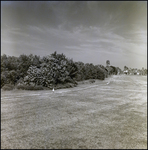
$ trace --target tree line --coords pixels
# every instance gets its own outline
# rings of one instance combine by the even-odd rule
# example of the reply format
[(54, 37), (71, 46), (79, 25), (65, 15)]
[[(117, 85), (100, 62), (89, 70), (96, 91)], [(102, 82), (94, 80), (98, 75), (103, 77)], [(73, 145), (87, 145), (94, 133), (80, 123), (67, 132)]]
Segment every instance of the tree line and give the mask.
[(143, 66), (142, 69), (132, 68), (130, 68), (126, 66), (124, 66), (124, 68), (123, 73), (129, 75), (147, 75), (147, 69), (143, 69), (145, 68)]
[(21, 83), (22, 84), (28, 85), (28, 86), (33, 84), (34, 86), (39, 85), (44, 87), (51, 88), (59, 84), (63, 84), (70, 83), (76, 85), (77, 81), (81, 81), (91, 79), (98, 79), (103, 80), (108, 77), (108, 75), (116, 74), (120, 71), (121, 73), (121, 69), (119, 67), (109, 66), (105, 67), (102, 65), (93, 65), (92, 63), (88, 63), (84, 64), (83, 62), (74, 62), (73, 59), (67, 58), (63, 53), (58, 55), (56, 51), (50, 55), (45, 56), (41, 57), (33, 54), (27, 55), (23, 54), (18, 57), (12, 56), (8, 56), (4, 54), (1, 57), (1, 88), (6, 84), (17, 85)]

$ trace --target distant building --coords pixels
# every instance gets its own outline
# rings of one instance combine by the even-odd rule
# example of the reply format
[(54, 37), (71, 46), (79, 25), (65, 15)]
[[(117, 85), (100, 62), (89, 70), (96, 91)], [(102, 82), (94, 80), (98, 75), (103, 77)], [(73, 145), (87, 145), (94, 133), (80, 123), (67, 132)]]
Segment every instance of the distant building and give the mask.
[(124, 70), (123, 73), (125, 74), (129, 74), (128, 70)]
[(147, 75), (147, 70), (143, 68), (142, 69), (132, 68), (127, 69), (127, 67), (124, 67), (123, 73), (125, 74), (134, 75)]

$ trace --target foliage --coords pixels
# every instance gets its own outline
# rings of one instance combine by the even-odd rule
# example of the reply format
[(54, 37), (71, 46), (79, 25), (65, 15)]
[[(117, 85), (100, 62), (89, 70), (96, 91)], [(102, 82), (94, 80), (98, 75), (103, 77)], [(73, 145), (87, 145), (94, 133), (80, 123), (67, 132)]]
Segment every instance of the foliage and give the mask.
[(5, 75), (1, 74), (1, 89), (6, 83), (6, 79)]
[(110, 61), (108, 59), (106, 62), (106, 66), (109, 66), (110, 65)]
[(101, 67), (100, 69), (99, 65), (93, 65), (91, 62), (90, 64), (88, 63), (85, 64), (81, 62), (76, 62), (77, 68), (78, 68), (78, 72), (76, 78), (77, 81), (81, 81), (89, 79), (97, 79), (104, 80), (105, 76), (105, 72)]
[(109, 66), (106, 66), (105, 70), (106, 69), (108, 73), (108, 75), (112, 75), (113, 73), (113, 68)]
[(19, 79), (23, 78), (27, 75), (27, 71), (30, 66), (34, 64), (34, 65), (39, 66), (40, 66), (40, 57), (35, 55), (34, 57), (31, 53), (29, 56), (23, 54), (18, 57), (10, 56), (6, 56), (5, 54), (1, 56), (1, 76), (2, 74), (1, 81), (1, 87), (8, 83), (11, 84), (16, 84)]
[(94, 83), (96, 81), (94, 79), (90, 79), (89, 81), (90, 83)]
[(8, 58), (5, 54), (1, 56), (1, 72), (9, 70), (16, 70), (18, 65), (17, 61), (17, 57), (12, 56), (8, 56)]
[(118, 67), (116, 67), (117, 71), (118, 74), (122, 74), (124, 72)]
[(116, 67), (112, 66), (110, 66), (112, 69), (112, 74), (113, 74), (117, 75), (118, 71)]
[[(77, 81), (80, 81), (92, 79), (98, 79), (103, 80), (111, 74), (117, 74), (118, 71), (121, 71), (121, 69), (113, 66), (108, 66), (104, 67), (103, 65), (93, 65), (92, 63), (88, 63), (84, 64), (83, 62), (75, 62), (71, 59), (67, 58), (63, 53), (58, 55), (56, 51), (50, 55), (45, 56), (41, 58), (39, 57), (41, 56), (33, 55), (34, 54), (27, 55), (23, 54), (18, 57), (2, 55), (1, 58), (1, 88), (3, 87), (7, 89), (8, 85), (11, 85), (15, 86), (19, 89), (42, 89), (42, 87), (47, 88), (62, 88), (73, 87), (77, 85)], [(141, 74), (146, 74), (148, 70), (143, 70)], [(111, 64), (109, 60), (107, 60), (107, 64)], [(90, 82), (92, 81), (94, 80), (90, 80)], [(3, 86), (7, 85), (6, 87)]]
[(129, 69), (128, 68), (127, 66), (124, 66), (124, 71)]
[(51, 56), (45, 57), (43, 58), (42, 63), (39, 68), (36, 66), (30, 66), (27, 72), (27, 76), (24, 79), (24, 80), (26, 84), (30, 84), (30, 82), (36, 83), (34, 84), (37, 85), (41, 85), (47, 87), (49, 87), (57, 85), (59, 83), (63, 83), (63, 84), (68, 82), (75, 83), (75, 82), (74, 78), (77, 72), (77, 67), (75, 64), (72, 59), (67, 59), (64, 54), (57, 54), (55, 51)]
[(9, 76), (8, 77), (10, 81), (8, 82), (10, 83), (15, 85), (15, 84), (17, 81), (17, 72), (15, 70), (11, 70), (10, 72), (9, 70)]
[(85, 80), (85, 64), (84, 63), (79, 61), (80, 62), (75, 62), (76, 67), (77, 65), (78, 71), (76, 77), (77, 82), (78, 81), (82, 81)]
[(1, 88), (4, 90), (13, 90), (14, 88), (14, 86), (10, 84), (6, 84)]
[(19, 84), (15, 87), (18, 89), (25, 90), (44, 90), (44, 88), (40, 85), (35, 85), (37, 86), (29, 85)]

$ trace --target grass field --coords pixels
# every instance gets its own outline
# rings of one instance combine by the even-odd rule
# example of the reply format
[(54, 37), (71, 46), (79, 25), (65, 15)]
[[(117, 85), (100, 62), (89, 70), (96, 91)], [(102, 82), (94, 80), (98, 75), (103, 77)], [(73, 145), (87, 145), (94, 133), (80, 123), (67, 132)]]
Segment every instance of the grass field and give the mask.
[(130, 76), (122, 75), (120, 76), (113, 76), (103, 81), (98, 80), (94, 83), (79, 84), (77, 87), (66, 89), (60, 89), (53, 92), (48, 90), (38, 91), (25, 91), (21, 90), (5, 91), (1, 91), (1, 148), (4, 149), (54, 149), (52, 148), (61, 149), (89, 149), (98, 148), (107, 149), (109, 148), (114, 149), (147, 148), (147, 76)]

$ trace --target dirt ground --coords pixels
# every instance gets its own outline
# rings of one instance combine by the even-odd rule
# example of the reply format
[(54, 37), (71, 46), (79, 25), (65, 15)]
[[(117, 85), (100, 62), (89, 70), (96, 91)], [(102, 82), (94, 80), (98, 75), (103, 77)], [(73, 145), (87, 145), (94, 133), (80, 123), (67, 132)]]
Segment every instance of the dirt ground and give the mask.
[(78, 149), (131, 149), (147, 148), (147, 94), (146, 77), (133, 78), (129, 76), (113, 76), (112, 79), (107, 79), (103, 81), (96, 80), (96, 83), (91, 83), (80, 84), (76, 87), (67, 89), (60, 89), (53, 92), (48, 90), (40, 91), (25, 91), (21, 90), (5, 91), (1, 91), (1, 148), (6, 149)]

